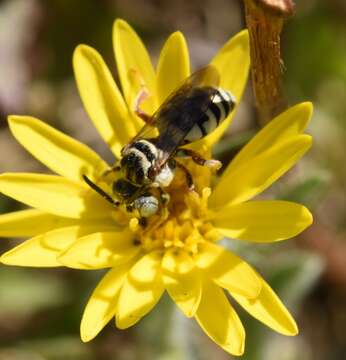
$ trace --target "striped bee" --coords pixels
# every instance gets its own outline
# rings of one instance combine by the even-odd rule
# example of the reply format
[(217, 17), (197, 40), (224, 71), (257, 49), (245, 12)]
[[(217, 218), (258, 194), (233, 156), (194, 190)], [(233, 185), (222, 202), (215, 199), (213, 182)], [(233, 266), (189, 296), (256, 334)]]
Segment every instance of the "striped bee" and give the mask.
[[(219, 77), (216, 70), (212, 65), (193, 73), (175, 92), (174, 91), (151, 118), (137, 109), (137, 114), (147, 123), (133, 140), (122, 149), (121, 168), (126, 178), (132, 183), (138, 186), (153, 185), (167, 187), (173, 178), (171, 168), (178, 164), (175, 159), (177, 153), (181, 153), (192, 158), (192, 160), (201, 165), (214, 166), (216, 162), (202, 159), (198, 154), (187, 149), (182, 149), (181, 146), (199, 140), (213, 131), (229, 114), (235, 106), (235, 98), (230, 92), (218, 87)], [(153, 134), (153, 126), (158, 132), (158, 137), (148, 138), (148, 134)]]
[[(211, 159), (207, 160), (203, 158), (197, 153), (182, 146), (201, 139), (213, 131), (230, 113), (234, 108), (236, 102), (234, 96), (228, 91), (219, 87), (219, 76), (217, 70), (211, 65), (194, 73), (175, 91), (171, 94), (154, 114), (150, 116), (142, 112), (139, 105), (144, 99), (143, 93), (139, 94), (136, 104), (136, 114), (143, 119), (146, 123), (133, 140), (122, 149), (120, 163), (111, 169), (121, 172), (121, 178), (113, 183), (113, 189), (114, 195), (127, 204), (134, 204), (137, 209), (143, 217), (147, 217), (158, 211), (160, 201), (153, 201), (154, 195), (148, 195), (148, 189), (155, 187), (162, 189), (168, 186), (172, 182), (176, 168), (180, 168), (184, 172), (190, 191), (194, 188), (192, 177), (187, 169), (179, 160), (179, 156), (189, 157), (199, 165), (212, 167), (217, 169), (222, 166), (219, 161)], [(126, 188), (132, 188), (129, 194), (122, 192), (119, 186), (119, 182), (124, 186), (124, 180), (127, 184)], [(85, 179), (92, 188), (99, 192), (96, 184), (92, 184), (89, 179)], [(150, 201), (140, 198), (145, 195), (151, 196)], [(146, 211), (140, 210), (144, 203)]]

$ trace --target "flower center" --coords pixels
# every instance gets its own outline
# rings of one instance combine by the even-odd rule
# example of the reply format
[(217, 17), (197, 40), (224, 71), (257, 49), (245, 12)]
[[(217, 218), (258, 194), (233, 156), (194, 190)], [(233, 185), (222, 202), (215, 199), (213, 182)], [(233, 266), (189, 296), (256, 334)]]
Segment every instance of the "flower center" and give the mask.
[[(131, 231), (135, 234), (136, 244), (142, 247), (144, 252), (149, 252), (157, 250), (165, 251), (175, 249), (178, 251), (183, 250), (192, 256), (198, 252), (198, 245), (204, 241), (217, 241), (221, 237), (211, 224), (206, 219), (208, 204), (208, 199), (212, 190), (208, 187), (210, 183), (211, 173), (210, 169), (195, 164), (190, 161), (186, 164), (194, 181), (195, 191), (190, 191), (187, 185), (186, 180), (183, 174), (176, 173), (173, 181), (169, 186), (164, 188), (164, 192), (168, 195), (169, 200), (165, 203), (161, 203), (159, 211), (155, 214), (145, 218), (141, 217), (138, 211), (132, 207), (131, 211), (125, 203), (112, 212), (113, 217), (117, 223), (125, 226), (129, 226)], [(104, 188), (110, 190), (116, 178), (115, 174), (111, 174), (98, 184)], [(159, 188), (150, 188), (150, 192), (158, 198), (160, 193)]]
[(170, 191), (171, 201), (167, 208), (166, 218), (156, 216), (151, 219), (146, 229), (142, 229), (137, 218), (130, 219), (130, 229), (136, 233), (137, 240), (145, 252), (150, 252), (156, 250), (160, 250), (165, 251), (169, 249), (183, 250), (192, 256), (198, 252), (198, 245), (204, 241), (216, 241), (220, 239), (219, 233), (213, 227), (210, 223), (203, 219), (207, 209), (207, 203), (210, 192), (210, 188), (203, 188), (201, 197), (197, 192), (187, 192), (183, 193), (181, 190), (176, 194), (174, 189)]

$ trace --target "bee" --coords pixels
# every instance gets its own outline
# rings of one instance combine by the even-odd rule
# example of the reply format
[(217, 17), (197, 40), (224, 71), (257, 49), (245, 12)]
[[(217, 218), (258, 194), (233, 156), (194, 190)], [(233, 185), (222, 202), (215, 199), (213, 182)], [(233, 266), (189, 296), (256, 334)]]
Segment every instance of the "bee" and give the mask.
[(140, 93), (136, 101), (135, 111), (137, 115), (145, 121), (145, 125), (133, 139), (122, 149), (120, 162), (109, 171), (120, 171), (121, 177), (113, 183), (113, 193), (120, 201), (116, 201), (84, 175), (84, 181), (107, 200), (117, 206), (121, 203), (126, 203), (130, 209), (135, 207), (143, 217), (148, 217), (158, 212), (160, 200), (152, 192), (151, 188), (159, 188), (163, 195), (165, 195), (163, 189), (170, 185), (174, 177), (176, 169), (180, 168), (186, 176), (186, 181), (189, 189), (194, 190), (193, 179), (187, 168), (178, 160), (179, 156), (189, 157), (199, 165), (218, 169), (222, 165), (219, 161), (212, 159), (206, 160), (196, 152), (183, 146), (203, 138), (217, 128), (222, 121), (227, 117), (234, 108), (236, 103), (234, 96), (228, 91), (219, 87), (219, 75), (215, 67), (210, 65), (192, 74), (176, 91), (170, 95), (153, 115), (149, 116), (140, 109), (140, 105), (146, 96), (145, 92)]

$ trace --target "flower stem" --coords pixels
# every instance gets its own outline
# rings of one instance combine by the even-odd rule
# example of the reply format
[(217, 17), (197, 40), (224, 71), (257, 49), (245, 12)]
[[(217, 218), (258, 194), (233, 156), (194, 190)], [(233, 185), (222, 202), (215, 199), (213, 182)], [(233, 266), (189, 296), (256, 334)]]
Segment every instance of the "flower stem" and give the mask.
[(294, 5), (292, 0), (244, 0), (246, 21), (250, 37), (250, 50), (253, 86), (257, 109), (260, 121), (262, 125), (287, 108), (286, 100), (282, 90), (282, 76), (283, 64), (280, 54), (280, 35), (283, 27), (284, 21), (287, 17), (293, 14)]

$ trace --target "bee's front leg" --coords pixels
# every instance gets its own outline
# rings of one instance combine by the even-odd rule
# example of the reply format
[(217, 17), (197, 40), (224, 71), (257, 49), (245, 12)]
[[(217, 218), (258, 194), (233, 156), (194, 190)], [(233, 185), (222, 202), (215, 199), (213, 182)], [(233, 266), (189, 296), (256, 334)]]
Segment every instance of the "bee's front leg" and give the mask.
[(121, 170), (121, 167), (119, 165), (115, 165), (106, 170), (102, 173), (102, 177), (105, 177), (112, 173), (117, 172)]
[(218, 160), (214, 159), (205, 159), (199, 154), (191, 149), (179, 148), (178, 153), (177, 151), (177, 156), (181, 155), (184, 156), (191, 158), (195, 163), (201, 166), (207, 166), (207, 167), (217, 171), (218, 170), (222, 167), (222, 163)]

